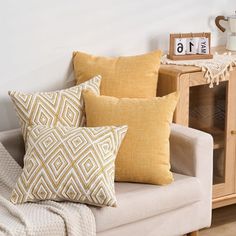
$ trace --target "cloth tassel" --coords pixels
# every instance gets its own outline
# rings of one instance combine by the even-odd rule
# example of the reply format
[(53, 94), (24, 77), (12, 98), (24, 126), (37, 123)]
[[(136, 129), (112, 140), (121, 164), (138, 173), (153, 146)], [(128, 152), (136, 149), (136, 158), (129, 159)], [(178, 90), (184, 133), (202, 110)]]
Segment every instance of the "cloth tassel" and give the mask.
[(236, 66), (236, 55), (233, 55), (229, 52), (226, 53), (222, 54), (215, 53), (213, 59), (199, 60), (179, 61), (170, 60), (165, 56), (162, 57), (161, 62), (163, 64), (181, 65), (190, 66), (196, 66), (201, 68), (204, 73), (204, 78), (205, 76), (206, 81), (211, 89), (214, 85), (214, 84), (218, 85), (221, 81), (225, 81), (228, 77), (230, 75), (230, 71), (232, 71), (234, 66)]

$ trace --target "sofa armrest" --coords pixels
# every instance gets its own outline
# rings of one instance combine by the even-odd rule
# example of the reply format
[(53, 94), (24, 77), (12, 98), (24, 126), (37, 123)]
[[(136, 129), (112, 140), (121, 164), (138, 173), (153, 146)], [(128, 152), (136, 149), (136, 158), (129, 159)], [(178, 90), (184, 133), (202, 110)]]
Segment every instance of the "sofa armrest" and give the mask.
[(25, 153), (23, 137), (21, 132), (20, 129), (14, 129), (12, 130), (4, 131), (0, 132), (0, 141), (7, 150), (18, 163), (21, 166), (23, 166), (23, 158)]
[(211, 225), (212, 196), (212, 190), (213, 168), (213, 139), (211, 135), (201, 131), (179, 125), (175, 124), (171, 124), (170, 147), (170, 154), (172, 170), (174, 172), (182, 174), (196, 177), (199, 181), (201, 186), (202, 192), (202, 200), (198, 203), (200, 207), (201, 211), (202, 219), (204, 224), (199, 226), (199, 228), (205, 227)]
[(198, 177), (200, 180), (207, 181), (207, 180), (212, 181), (213, 161), (213, 139), (211, 135), (207, 133), (194, 129), (175, 124), (171, 124), (170, 147), (170, 154), (172, 170), (174, 172), (186, 175)]

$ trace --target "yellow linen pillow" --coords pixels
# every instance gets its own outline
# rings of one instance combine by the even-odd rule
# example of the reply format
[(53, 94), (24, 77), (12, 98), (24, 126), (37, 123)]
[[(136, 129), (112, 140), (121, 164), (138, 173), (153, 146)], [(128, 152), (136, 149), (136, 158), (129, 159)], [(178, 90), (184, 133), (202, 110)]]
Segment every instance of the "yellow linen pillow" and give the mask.
[(90, 128), (84, 127), (79, 128), (62, 126), (50, 127), (37, 125), (28, 129), (27, 144), (28, 148), (24, 158), (24, 166), (23, 171), (16, 184), (11, 196), (11, 201), (15, 204), (27, 202), (36, 202), (41, 200), (70, 201), (84, 203), (99, 206), (111, 206), (115, 207), (117, 203), (115, 195), (114, 184), (114, 162), (121, 143), (127, 131), (127, 126), (115, 127), (116, 126)]
[(98, 96), (88, 90), (83, 92), (85, 104), (85, 109), (87, 122), (87, 126), (91, 127), (113, 125), (128, 125), (128, 131), (120, 148), (116, 161), (115, 180), (118, 181), (137, 182), (163, 185), (171, 183), (173, 179), (172, 173), (170, 172), (169, 151), (169, 145), (170, 125), (179, 96), (177, 92), (161, 97), (138, 99), (123, 98), (119, 99), (114, 97), (102, 96)]
[(74, 71), (77, 84), (83, 83), (93, 76), (98, 74), (102, 76), (101, 87), (101, 95), (112, 96), (122, 98), (122, 97), (139, 98), (154, 97), (156, 96), (156, 92), (158, 76), (158, 72), (160, 63), (161, 51), (157, 50), (146, 54), (134, 56), (111, 58), (107, 57), (103, 57), (93, 56), (85, 53), (79, 52), (74, 52), (73, 57)]

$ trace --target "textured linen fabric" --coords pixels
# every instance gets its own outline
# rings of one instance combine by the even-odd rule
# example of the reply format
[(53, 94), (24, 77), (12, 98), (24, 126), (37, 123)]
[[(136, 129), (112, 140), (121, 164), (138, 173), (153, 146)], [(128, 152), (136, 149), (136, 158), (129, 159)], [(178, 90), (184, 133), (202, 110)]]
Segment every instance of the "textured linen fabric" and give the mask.
[(15, 184), (17, 179), (18, 179), (21, 174), (22, 170), (21, 168), (11, 156), (8, 152), (4, 147), (0, 141), (0, 185), (1, 192), (0, 190), (0, 195), (9, 200), (11, 191)]
[(155, 97), (156, 93), (158, 77), (158, 72), (160, 63), (161, 51), (154, 51), (149, 53), (141, 55), (124, 57), (120, 57), (114, 58), (93, 56), (85, 53), (79, 52), (74, 52), (73, 60), (75, 77), (77, 81), (77, 84), (83, 83), (93, 76), (98, 74), (102, 76), (101, 89), (101, 94), (103, 95), (119, 97), (141, 98), (150, 97)]
[(23, 167), (23, 158), (25, 154), (25, 149), (24, 142), (21, 130), (22, 129), (18, 128), (16, 129), (15, 129), (3, 131), (0, 132), (0, 142), (4, 145), (2, 146), (7, 147), (9, 153), (20, 166)]
[(110, 125), (122, 125), (127, 124), (129, 129), (119, 151), (116, 161), (115, 181), (137, 182), (163, 185), (171, 183), (173, 179), (172, 174), (170, 171), (169, 154), (169, 145), (170, 125), (178, 99), (178, 93), (173, 93), (164, 97), (144, 99), (117, 98), (105, 96), (98, 96), (87, 90), (83, 92), (87, 121), (87, 125), (91, 127)]
[(203, 72), (204, 70), (204, 76), (206, 79), (207, 83), (209, 83), (209, 87), (211, 88), (215, 85), (213, 84), (219, 85), (220, 81), (225, 81), (229, 75), (229, 72), (232, 71), (234, 66), (236, 66), (236, 55), (231, 55), (231, 52), (229, 52), (221, 55), (217, 54), (213, 55), (213, 59), (190, 60), (179, 60), (177, 61), (168, 59), (166, 55), (162, 57), (161, 62), (163, 64), (176, 65), (195, 66), (200, 67)]
[(71, 203), (60, 203), (49, 201), (45, 201), (38, 203), (29, 203), (18, 205), (12, 204), (8, 199), (15, 184), (22, 171), (21, 167), (17, 163), (3, 146), (0, 142), (0, 159), (1, 163), (0, 168), (0, 235), (21, 236), (50, 236), (54, 235), (61, 236), (95, 236), (96, 232), (95, 219), (90, 209), (86, 205)]
[(145, 219), (171, 211), (192, 204), (201, 200), (202, 198), (202, 191), (201, 186), (197, 178), (193, 177), (176, 174), (174, 172), (174, 182), (169, 185), (163, 186), (159, 186), (146, 184), (130, 183), (115, 183), (115, 187), (118, 204), (117, 208), (102, 208), (90, 207), (95, 217), (98, 232), (100, 232)]
[[(171, 165), (173, 171), (185, 175), (195, 176), (200, 184), (202, 192), (202, 197), (200, 201), (174, 209), (170, 209), (166, 212), (161, 214), (157, 211), (155, 216), (139, 220), (135, 222), (115, 227), (104, 231), (99, 231), (100, 223), (96, 221), (97, 227), (97, 236), (109, 236), (132, 235), (141, 236), (145, 235), (150, 236), (154, 236), (158, 235), (165, 236), (181, 235), (210, 226), (211, 222), (212, 185), (213, 141), (212, 137), (208, 134), (203, 132), (176, 124), (171, 124), (170, 147)], [(12, 156), (18, 163), (22, 163), (23, 159), (22, 153), (24, 149), (22, 134), (21, 135), (20, 129), (16, 130), (11, 130), (0, 132), (0, 140)], [(47, 219), (52, 218), (38, 214), (39, 216), (32, 219), (32, 221), (44, 232), (43, 236), (46, 235), (47, 229), (54, 227), (57, 231), (57, 235), (65, 235), (63, 231), (60, 227), (60, 222), (56, 219), (57, 226)], [(35, 217), (35, 210), (30, 209), (24, 211), (31, 220), (33, 214)], [(15, 206), (24, 208), (23, 207), (27, 205), (33, 206), (36, 203), (28, 203)], [(124, 188), (124, 197), (129, 199), (129, 192), (125, 195), (126, 188)], [(70, 226), (78, 227), (78, 224), (74, 224)], [(44, 218), (48, 222), (41, 222)], [(174, 175), (175, 181), (179, 179)], [(93, 227), (91, 222), (89, 228)], [(52, 214), (55, 220), (56, 215)], [(122, 190), (119, 187), (117, 191)], [(113, 218), (116, 222), (118, 219)], [(137, 198), (140, 196), (137, 193)], [(102, 214), (103, 210), (99, 212)], [(61, 220), (63, 225), (63, 220)]]
[[(107, 230), (98, 232), (96, 236), (118, 236), (122, 235), (149, 236), (155, 236), (159, 235), (164, 236), (180, 236), (206, 227), (210, 227), (211, 223), (212, 207), (212, 188), (213, 154), (213, 140), (212, 136), (201, 131), (180, 125), (172, 124), (171, 129), (170, 141), (171, 159), (172, 170), (175, 172), (186, 176), (187, 175), (195, 177), (200, 184), (201, 192), (201, 200), (191, 204), (177, 208), (171, 209), (161, 214), (157, 211), (155, 216), (143, 219), (132, 223), (126, 224)], [(190, 188), (183, 193), (183, 200), (185, 199), (185, 195), (189, 194)], [(127, 193), (125, 198), (129, 198), (129, 193)], [(178, 181), (178, 177), (174, 176), (176, 181)], [(174, 197), (176, 193), (170, 193)], [(145, 210), (149, 211), (150, 207)], [(116, 225), (116, 222), (111, 223)], [(165, 187), (173, 186), (171, 185)]]
[[(123, 235), (148, 236), (184, 236), (191, 232), (197, 231), (206, 227), (206, 221), (201, 218), (205, 218), (201, 212), (202, 207), (200, 201), (175, 209), (171, 210), (162, 214), (158, 214), (152, 217), (147, 218), (127, 224), (122, 225), (108, 230), (97, 233), (96, 236), (119, 236)], [(222, 236), (227, 236), (225, 235), (219, 235)]]
[(24, 165), (23, 172), (18, 180), (16, 185), (12, 192), (11, 199), (13, 203), (35, 202), (41, 200), (70, 201), (90, 204), (100, 206), (116, 206), (116, 199), (114, 189), (114, 168), (115, 159), (121, 143), (127, 131), (127, 126), (115, 127), (116, 126), (91, 128), (83, 127), (77, 128), (60, 126), (56, 127), (37, 126), (29, 128), (27, 142), (28, 147), (24, 159)]
[(41, 124), (40, 125), (54, 126), (59, 124), (67, 126), (76, 127), (84, 126), (85, 122), (84, 105), (83, 99), (81, 93), (83, 89), (89, 89), (95, 93), (100, 95), (100, 90), (101, 76), (95, 76), (95, 77), (82, 84), (66, 89), (57, 91), (49, 92), (40, 92), (31, 94), (13, 91), (10, 91), (9, 94), (15, 106), (16, 111), (19, 118), (22, 131), (25, 143), (26, 143), (27, 133), (27, 129), (29, 126)]

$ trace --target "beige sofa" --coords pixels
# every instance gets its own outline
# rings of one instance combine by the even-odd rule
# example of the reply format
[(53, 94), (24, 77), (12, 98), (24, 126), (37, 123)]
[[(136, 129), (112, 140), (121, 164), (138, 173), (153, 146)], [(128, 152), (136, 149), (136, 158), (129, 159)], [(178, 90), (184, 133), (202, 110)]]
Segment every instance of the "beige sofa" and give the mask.
[[(159, 186), (143, 184), (127, 183), (116, 183), (116, 193), (118, 201), (118, 208), (101, 208), (91, 207), (96, 220), (97, 236), (172, 236), (183, 235), (187, 233), (190, 235), (195, 235), (195, 233), (190, 233), (211, 225), (211, 204), (212, 182), (212, 171), (213, 141), (210, 135), (197, 130), (173, 124), (171, 130), (171, 135), (170, 139), (171, 147), (171, 162), (175, 180), (172, 184), (165, 186)], [(21, 166), (23, 164), (24, 146), (20, 130), (0, 132), (0, 140)]]

